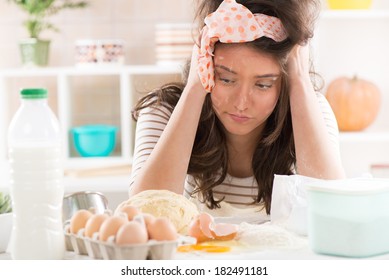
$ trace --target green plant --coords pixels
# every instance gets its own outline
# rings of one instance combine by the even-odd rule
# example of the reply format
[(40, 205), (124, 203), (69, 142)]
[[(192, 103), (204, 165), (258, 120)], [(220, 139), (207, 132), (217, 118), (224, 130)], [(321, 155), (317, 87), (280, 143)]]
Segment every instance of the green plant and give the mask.
[(88, 5), (88, 1), (61, 0), (9, 0), (7, 1), (12, 2), (19, 6), (23, 11), (27, 13), (28, 17), (24, 22), (25, 27), (26, 27), (30, 37), (33, 38), (40, 39), (40, 33), (45, 30), (59, 31), (60, 30), (47, 20), (50, 17), (65, 9), (70, 9), (83, 8)]
[(11, 204), (11, 199), (9, 195), (7, 194), (3, 194), (1, 191), (0, 193), (0, 214), (7, 213), (12, 211)]

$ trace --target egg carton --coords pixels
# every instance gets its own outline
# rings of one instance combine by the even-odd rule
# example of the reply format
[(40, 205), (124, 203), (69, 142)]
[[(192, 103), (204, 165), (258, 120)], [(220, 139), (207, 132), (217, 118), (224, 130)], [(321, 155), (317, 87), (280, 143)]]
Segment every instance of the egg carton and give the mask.
[(96, 233), (90, 238), (84, 236), (83, 229), (82, 229), (76, 234), (70, 233), (65, 229), (65, 237), (66, 247), (68, 251), (73, 251), (79, 255), (87, 255), (93, 259), (116, 260), (144, 260), (148, 259), (155, 260), (165, 260), (172, 259), (178, 246), (182, 244), (192, 244), (196, 243), (196, 240), (190, 237), (184, 236), (179, 236), (178, 240), (170, 241), (163, 241), (149, 240), (146, 244), (118, 245), (114, 243), (114, 236), (111, 236), (106, 242), (98, 240), (98, 233)]

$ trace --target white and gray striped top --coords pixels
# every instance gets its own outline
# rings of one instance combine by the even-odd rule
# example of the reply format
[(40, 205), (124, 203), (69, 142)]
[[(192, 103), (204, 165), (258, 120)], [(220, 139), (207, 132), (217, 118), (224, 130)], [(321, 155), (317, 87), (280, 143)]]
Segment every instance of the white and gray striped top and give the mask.
[[(162, 106), (158, 108), (149, 108), (143, 109), (140, 113), (137, 124), (132, 173), (131, 177), (130, 186), (131, 187), (139, 171), (147, 159), (156, 144), (166, 125), (169, 119), (171, 114), (169, 110)], [(246, 207), (253, 204), (257, 195), (257, 183), (254, 177), (242, 178), (233, 177), (228, 175), (225, 180), (221, 185), (215, 187), (213, 191), (215, 198), (219, 199), (224, 197), (224, 202), (228, 203), (238, 208)], [(326, 99), (322, 94), (317, 94), (318, 99), (320, 106), (331, 140), (338, 150), (339, 147), (338, 138), (339, 135), (337, 123), (331, 108)], [(195, 188), (193, 177), (188, 175), (185, 183), (184, 194), (189, 198)]]

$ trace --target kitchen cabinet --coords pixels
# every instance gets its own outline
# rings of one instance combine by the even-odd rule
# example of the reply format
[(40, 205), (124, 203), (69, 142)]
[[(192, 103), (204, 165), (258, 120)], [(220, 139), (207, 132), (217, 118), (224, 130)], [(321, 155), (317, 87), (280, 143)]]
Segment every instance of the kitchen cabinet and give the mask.
[[(113, 67), (73, 67), (0, 70), (0, 134), (5, 136), (0, 138), (0, 161), (7, 160), (6, 134), (9, 123), (19, 104), (19, 89), (25, 87), (47, 87), (49, 92), (49, 104), (58, 117), (62, 127), (62, 138), (64, 145), (65, 166), (69, 168), (88, 167), (98, 165), (107, 165), (121, 163), (130, 163), (132, 158), (132, 150), (135, 124), (131, 119), (131, 108), (137, 96), (137, 88), (134, 83), (139, 76), (146, 80), (156, 80), (155, 84), (159, 85), (167, 81), (180, 80), (181, 66), (177, 64), (158, 66), (149, 65)], [(75, 126), (93, 123), (93, 122), (108, 123), (119, 127), (117, 146), (113, 154), (107, 157), (82, 158), (75, 151), (70, 133), (70, 129)], [(84, 110), (89, 112), (83, 115)], [(107, 106), (109, 110), (105, 110)]]
[(324, 94), (329, 83), (338, 76), (351, 76), (355, 75), (373, 82), (380, 88), (382, 101), (380, 111), (375, 121), (366, 130), (359, 132), (340, 132), (340, 140), (341, 155), (346, 173), (349, 177), (360, 176), (371, 171), (370, 166), (374, 164), (385, 164), (389, 163), (389, 86), (386, 69), (389, 64), (389, 54), (386, 49), (389, 42), (389, 35), (386, 31), (389, 27), (389, 9), (371, 9), (369, 10), (323, 10), (318, 20), (315, 34), (312, 43), (315, 71), (319, 73), (325, 82), (322, 90)]

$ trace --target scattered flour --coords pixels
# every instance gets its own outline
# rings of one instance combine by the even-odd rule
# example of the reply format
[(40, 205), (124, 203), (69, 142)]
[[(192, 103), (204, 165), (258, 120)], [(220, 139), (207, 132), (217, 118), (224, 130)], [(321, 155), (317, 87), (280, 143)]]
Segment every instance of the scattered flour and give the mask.
[(256, 249), (299, 249), (307, 246), (308, 242), (306, 237), (299, 236), (287, 230), (280, 226), (273, 224), (269, 223), (261, 224), (251, 224), (244, 222), (239, 225), (239, 231), (236, 240), (242, 244), (248, 247), (252, 247)]

